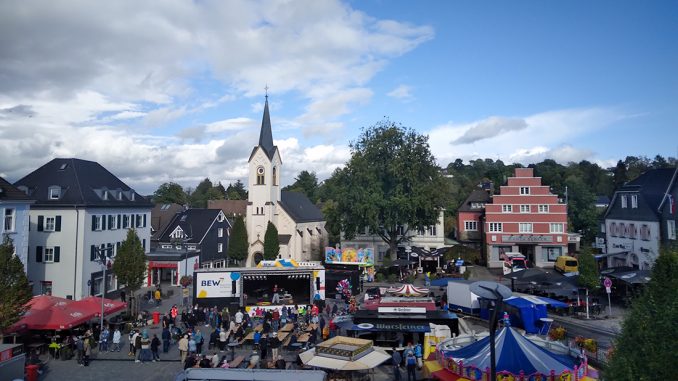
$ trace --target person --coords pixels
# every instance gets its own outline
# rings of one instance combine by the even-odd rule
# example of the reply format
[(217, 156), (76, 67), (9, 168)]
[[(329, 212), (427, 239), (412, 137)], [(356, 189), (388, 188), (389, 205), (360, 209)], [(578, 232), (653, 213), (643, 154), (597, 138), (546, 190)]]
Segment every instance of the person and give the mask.
[(142, 347), (142, 335), (139, 331), (137, 334), (134, 343), (135, 352), (137, 356), (136, 358), (136, 362), (140, 362), (141, 361), (142, 353), (141, 349)]
[(235, 321), (236, 325), (239, 325), (243, 323), (243, 314), (241, 310), (238, 310), (235, 315)]
[(178, 348), (180, 352), (181, 362), (185, 365), (188, 349), (188, 337), (189, 336), (185, 335), (179, 340), (178, 344)]
[(412, 342), (408, 342), (407, 346), (404, 351), (403, 355), (406, 357), (411, 353), (413, 356), (414, 354), (414, 348), (412, 344)]
[(416, 370), (417, 362), (413, 351), (411, 352), (407, 352), (406, 358), (406, 362), (407, 376), (408, 381), (416, 381)]
[(75, 343), (76, 349), (76, 360), (77, 364), (82, 366), (84, 365), (83, 360), (84, 348), (84, 344), (83, 340), (81, 336), (77, 336), (76, 339)]
[(220, 367), (218, 368), (226, 369), (230, 368), (230, 366), (228, 362), (227, 357), (225, 354), (223, 357), (222, 355), (221, 361), (214, 367)]
[(139, 360), (144, 363), (153, 360), (151, 350), (151, 341), (146, 330), (144, 330), (141, 336), (140, 343), (140, 353)]
[(260, 354), (261, 360), (266, 360), (268, 351), (268, 339), (266, 334), (263, 334), (260, 339), (259, 342)]
[(255, 347), (257, 344), (258, 346), (261, 339), (261, 335), (262, 335), (260, 331), (255, 331), (253, 335), (253, 340)]
[(132, 356), (133, 358), (136, 354), (135, 345), (136, 338), (138, 334), (138, 330), (131, 330), (129, 334), (129, 351), (128, 356)]
[(224, 326), (222, 326), (219, 331), (219, 342), (218, 344), (220, 352), (223, 352), (227, 341), (227, 333), (223, 327)]
[(277, 332), (273, 332), (270, 338), (269, 339), (269, 345), (268, 345), (271, 349), (272, 355), (272, 359), (278, 359), (279, 349), (281, 345), (282, 344), (277, 335)]
[(275, 305), (280, 303), (280, 299), (278, 285), (276, 284), (275, 283), (272, 291), (272, 295), (273, 294), (271, 303)]
[[(214, 351), (213, 357), (212, 355), (211, 361), (212, 367), (217, 367), (219, 363), (219, 356), (216, 351), (215, 353)], [(224, 355), (223, 357), (225, 360), (226, 356), (226, 355)]]
[(164, 353), (168, 353), (171, 339), (171, 335), (168, 327), (164, 327), (166, 328), (163, 328), (161, 336), (162, 336), (163, 352)]
[(336, 302), (334, 305), (333, 303), (332, 312), (331, 310), (332, 316), (336, 316), (338, 312), (338, 307)]
[(249, 368), (256, 369), (260, 368), (259, 367), (260, 357), (257, 351), (255, 350), (254, 349), (251, 355), (250, 354), (249, 363)]
[(195, 338), (196, 346), (197, 353), (201, 354), (202, 352), (202, 347), (204, 343), (204, 338), (200, 330), (201, 329), (197, 329), (194, 338)]
[(86, 336), (84, 340), (83, 347), (83, 365), (87, 367), (88, 365), (89, 367), (89, 362), (91, 354), (91, 341), (89, 336)]
[(207, 355), (203, 355), (203, 356), (199, 363), (200, 368), (211, 368), (212, 366), (212, 364), (210, 358), (209, 360)]
[(195, 355), (197, 352), (197, 346), (194, 335), (189, 335), (188, 344), (188, 351), (190, 355)]
[(103, 327), (105, 328), (101, 331), (100, 336), (99, 351), (102, 352), (108, 351), (108, 347), (109, 331), (107, 327)]
[(161, 292), (159, 287), (155, 290), (154, 294), (154, 298), (157, 306), (161, 305)]
[(124, 290), (120, 292), (120, 297), (122, 303), (126, 302), (126, 294)]
[(423, 366), (423, 358), (422, 347), (420, 343), (417, 343), (414, 347), (414, 354), (417, 360), (417, 366), (420, 370)]
[(280, 355), (276, 357), (275, 366), (276, 369), (280, 369), (282, 370), (286, 369), (286, 363), (282, 355)]
[(112, 352), (117, 351), (115, 352), (120, 352), (121, 333), (118, 327), (117, 326), (113, 334), (113, 341), (112, 339), (113, 344), (110, 350)]
[(153, 338), (151, 341), (151, 350), (153, 359), (153, 363), (160, 360), (159, 356), (159, 352), (160, 340), (157, 336), (157, 334), (153, 334)]
[(393, 369), (393, 376), (395, 381), (401, 381), (402, 377), (401, 379), (400, 366), (402, 361), (402, 357), (398, 351), (397, 350), (395, 346), (393, 348), (393, 352), (391, 357)]

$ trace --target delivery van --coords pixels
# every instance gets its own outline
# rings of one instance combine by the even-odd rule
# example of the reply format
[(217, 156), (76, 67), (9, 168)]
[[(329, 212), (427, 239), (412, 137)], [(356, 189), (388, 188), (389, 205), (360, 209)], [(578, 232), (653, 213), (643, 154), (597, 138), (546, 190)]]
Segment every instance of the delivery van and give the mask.
[(564, 255), (557, 258), (554, 268), (555, 270), (564, 274), (567, 273), (578, 273), (578, 260), (573, 257)]

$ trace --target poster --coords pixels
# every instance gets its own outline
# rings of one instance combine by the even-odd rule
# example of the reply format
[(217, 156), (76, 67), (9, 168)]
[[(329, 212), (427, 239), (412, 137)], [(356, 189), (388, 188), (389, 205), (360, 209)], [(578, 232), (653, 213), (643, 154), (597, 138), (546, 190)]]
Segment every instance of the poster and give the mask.
[(374, 257), (373, 248), (361, 248), (357, 249), (353, 248), (347, 248), (341, 249), (330, 247), (326, 247), (325, 252), (325, 264), (351, 264), (372, 266), (374, 263)]
[(210, 298), (233, 297), (240, 297), (240, 284), (241, 278), (239, 272), (198, 272), (196, 275), (196, 279), (195, 286), (197, 290), (196, 294), (198, 298)]

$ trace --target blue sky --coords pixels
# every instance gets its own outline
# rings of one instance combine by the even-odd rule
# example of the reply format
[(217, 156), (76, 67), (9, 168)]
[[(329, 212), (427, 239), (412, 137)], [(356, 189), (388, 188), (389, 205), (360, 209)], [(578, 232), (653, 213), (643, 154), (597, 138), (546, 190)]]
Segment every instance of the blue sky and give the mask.
[(607, 166), (628, 155), (678, 155), (678, 3), (617, 1), (487, 1), (400, 1), (190, 2), (177, 0), (154, 4), (121, 1), (104, 5), (72, 2), (3, 2), (0, 6), (0, 155), (0, 175), (15, 180), (55, 157), (77, 157), (98, 161), (138, 190), (149, 193), (166, 180), (193, 187), (204, 177), (228, 183), (245, 177), (247, 157), (257, 138), (263, 104), (264, 86), (268, 85), (275, 140), (281, 148), (284, 165), (283, 182), (289, 184), (301, 169), (314, 170), (322, 180), (349, 158), (348, 142), (356, 138), (361, 127), (372, 125), (385, 116), (430, 136), (432, 149), (442, 167), (455, 159), (491, 158), (526, 164), (552, 158), (562, 163), (587, 159)]

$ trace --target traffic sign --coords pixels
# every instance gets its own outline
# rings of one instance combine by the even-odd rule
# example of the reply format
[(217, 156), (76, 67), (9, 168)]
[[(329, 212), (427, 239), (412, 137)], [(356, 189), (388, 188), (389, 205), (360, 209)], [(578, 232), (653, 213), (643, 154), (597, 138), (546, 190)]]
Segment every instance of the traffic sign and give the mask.
[(610, 278), (609, 277), (605, 277), (603, 283), (604, 286), (609, 289), (611, 286), (612, 288), (612, 282)]

